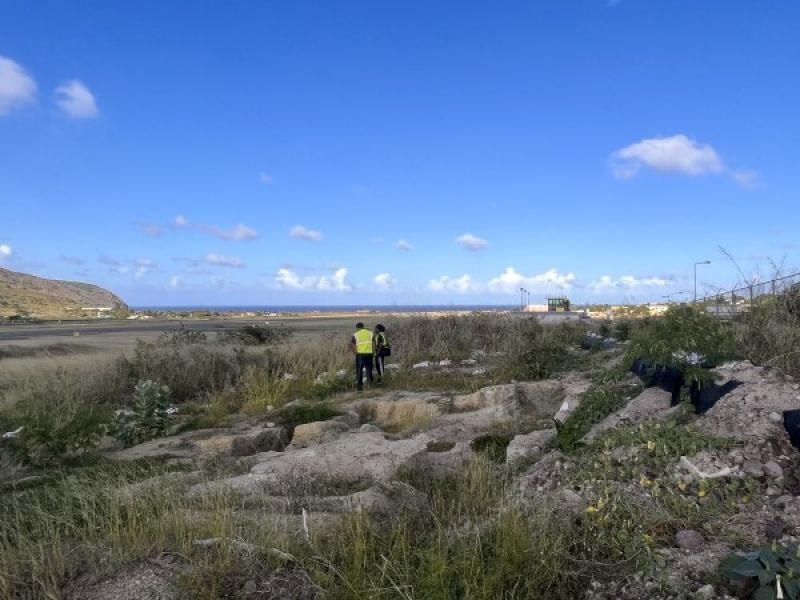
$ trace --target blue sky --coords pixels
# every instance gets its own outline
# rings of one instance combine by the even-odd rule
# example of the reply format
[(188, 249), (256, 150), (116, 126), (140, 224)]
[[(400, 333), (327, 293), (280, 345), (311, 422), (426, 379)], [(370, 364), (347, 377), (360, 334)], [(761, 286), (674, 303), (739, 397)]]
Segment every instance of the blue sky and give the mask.
[(770, 273), (767, 256), (791, 270), (798, 261), (800, 154), (799, 3), (782, 1), (566, 0), (555, 2), (257, 2), (253, 1), (135, 2), (3, 0), (0, 17), (0, 263), (7, 268), (108, 286), (134, 305), (473, 303), (514, 304), (523, 285), (535, 302), (562, 291), (577, 300), (651, 300), (677, 290), (691, 290), (693, 262), (711, 259), (700, 271), (701, 287), (735, 285), (740, 274), (718, 247), (733, 253), (745, 275)]

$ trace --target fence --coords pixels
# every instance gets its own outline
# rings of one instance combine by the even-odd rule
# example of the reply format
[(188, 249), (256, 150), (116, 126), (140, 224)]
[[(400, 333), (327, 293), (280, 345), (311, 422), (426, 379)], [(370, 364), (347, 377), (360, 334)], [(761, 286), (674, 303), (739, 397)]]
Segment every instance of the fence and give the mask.
[(731, 318), (740, 313), (745, 312), (752, 307), (777, 295), (793, 290), (800, 290), (800, 272), (780, 277), (763, 282), (755, 282), (751, 284), (711, 295), (698, 299), (697, 303), (703, 305), (707, 311), (721, 318)]

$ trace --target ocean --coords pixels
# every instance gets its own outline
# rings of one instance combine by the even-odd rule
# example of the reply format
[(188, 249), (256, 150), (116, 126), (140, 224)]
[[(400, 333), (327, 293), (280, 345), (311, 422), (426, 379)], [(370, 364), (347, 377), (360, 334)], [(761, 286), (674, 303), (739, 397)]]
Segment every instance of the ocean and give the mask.
[(381, 313), (392, 312), (433, 312), (456, 311), (502, 311), (519, 309), (519, 305), (333, 305), (319, 306), (297, 305), (279, 305), (201, 306), (136, 306), (131, 309), (138, 311), (158, 311), (181, 312), (208, 311), (215, 312), (304, 313), (349, 312)]

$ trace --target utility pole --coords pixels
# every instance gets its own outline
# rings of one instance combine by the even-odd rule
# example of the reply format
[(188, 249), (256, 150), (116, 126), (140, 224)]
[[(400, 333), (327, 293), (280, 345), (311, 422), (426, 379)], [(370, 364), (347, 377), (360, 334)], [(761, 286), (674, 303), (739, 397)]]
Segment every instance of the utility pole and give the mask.
[(694, 262), (694, 305), (697, 301), (697, 265), (708, 265), (712, 263), (709, 259), (704, 261)]

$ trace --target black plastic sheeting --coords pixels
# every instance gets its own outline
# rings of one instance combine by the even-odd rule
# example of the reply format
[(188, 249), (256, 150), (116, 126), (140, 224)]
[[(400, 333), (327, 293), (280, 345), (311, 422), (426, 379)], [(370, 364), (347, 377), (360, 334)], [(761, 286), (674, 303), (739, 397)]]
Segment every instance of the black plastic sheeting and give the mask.
[(800, 409), (796, 409), (785, 411), (783, 414), (784, 426), (789, 436), (791, 444), (796, 448), (800, 449)]
[[(656, 386), (671, 393), (671, 403), (673, 407), (680, 403), (682, 391), (686, 384), (682, 372), (674, 367), (660, 365), (641, 359), (636, 359), (631, 367), (631, 371), (642, 379), (648, 387)], [(689, 387), (689, 394), (691, 402), (698, 414), (703, 414), (715, 405), (718, 400), (740, 385), (740, 381), (732, 380), (722, 385), (711, 383), (702, 385), (694, 380)], [(800, 424), (800, 416), (797, 420)]]

